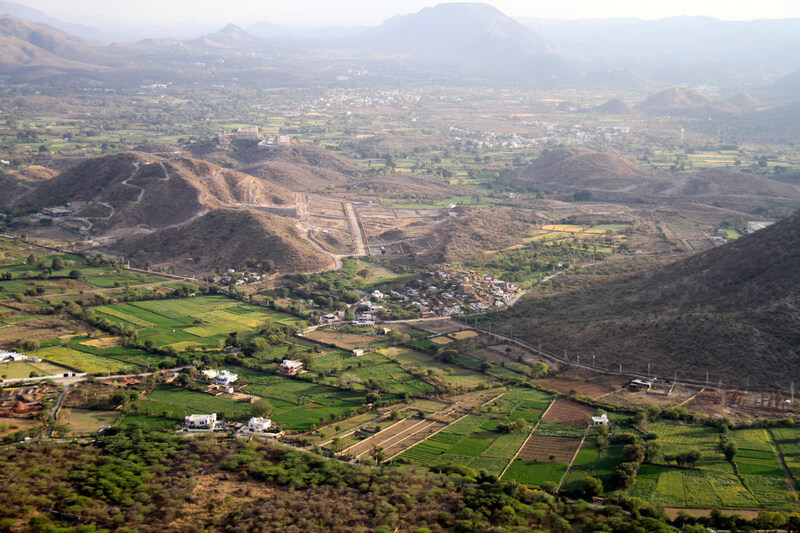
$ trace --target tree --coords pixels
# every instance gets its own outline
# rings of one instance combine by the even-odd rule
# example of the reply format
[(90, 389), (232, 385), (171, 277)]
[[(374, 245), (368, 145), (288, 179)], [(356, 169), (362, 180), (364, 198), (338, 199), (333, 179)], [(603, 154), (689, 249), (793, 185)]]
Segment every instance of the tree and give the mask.
[(592, 497), (599, 496), (603, 491), (603, 485), (601, 480), (597, 478), (591, 476), (587, 476), (583, 478), (582, 483), (584, 495), (591, 498)]
[(60, 256), (56, 256), (52, 261), (52, 262), (51, 266), (53, 271), (56, 271), (61, 270), (64, 268), (64, 264), (63, 260)]
[(270, 402), (266, 399), (262, 398), (253, 403), (251, 407), (251, 415), (254, 417), (265, 418), (271, 416), (274, 411), (274, 408)]
[(730, 462), (732, 462), (738, 452), (738, 447), (735, 442), (728, 442), (724, 447), (724, 452), (726, 459)]
[(625, 462), (634, 463), (640, 463), (644, 462), (645, 456), (645, 450), (643, 446), (638, 444), (629, 444), (623, 447), (623, 458)]
[(74, 269), (69, 272), (69, 277), (76, 280), (81, 278), (82, 274), (80, 270), (79, 270)]
[(650, 463), (654, 462), (655, 459), (660, 451), (661, 446), (658, 442), (654, 441), (649, 441), (644, 444), (644, 462)]

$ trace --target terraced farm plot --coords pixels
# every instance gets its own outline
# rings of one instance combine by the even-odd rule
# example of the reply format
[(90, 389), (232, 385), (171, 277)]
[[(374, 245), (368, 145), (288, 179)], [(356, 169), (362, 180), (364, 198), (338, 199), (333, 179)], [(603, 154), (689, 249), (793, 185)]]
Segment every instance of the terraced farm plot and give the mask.
[(725, 459), (719, 444), (719, 431), (713, 427), (696, 424), (683, 424), (660, 422), (653, 422), (648, 425), (648, 431), (656, 433), (662, 448), (661, 453), (665, 455), (671, 455), (688, 451), (695, 448), (701, 452), (702, 457), (698, 465), (702, 468), (729, 473), (733, 473), (732, 467)]
[(557, 398), (553, 404), (542, 418), (543, 421), (552, 423), (586, 427), (590, 417), (594, 415), (595, 409), (591, 407), (563, 398)]
[(527, 442), (518, 455), (518, 459), (529, 461), (562, 463), (566, 465), (570, 462), (580, 446), (580, 439), (558, 437), (540, 436), (534, 434)]
[(448, 336), (456, 340), (463, 340), (479, 336), (477, 332), (473, 330), (462, 330), (464, 331), (459, 331), (451, 333)]
[(469, 437), (462, 439), (449, 450), (449, 453), (473, 457), (479, 457), (488, 447), (492, 441), (492, 437), (491, 434), (483, 438), (477, 438)]
[(405, 368), (412, 368), (416, 371), (424, 372), (429, 369), (435, 369), (441, 371), (435, 374), (436, 378), (450, 385), (472, 388), (491, 380), (479, 371), (466, 369), (459, 366), (445, 364), (428, 354), (404, 348), (386, 348), (379, 350), (379, 353), (394, 359)]
[(567, 465), (563, 464), (548, 462), (543, 463), (516, 459), (511, 464), (502, 477), (506, 480), (517, 480), (519, 483), (540, 485), (546, 483), (551, 483), (558, 485), (567, 470)]

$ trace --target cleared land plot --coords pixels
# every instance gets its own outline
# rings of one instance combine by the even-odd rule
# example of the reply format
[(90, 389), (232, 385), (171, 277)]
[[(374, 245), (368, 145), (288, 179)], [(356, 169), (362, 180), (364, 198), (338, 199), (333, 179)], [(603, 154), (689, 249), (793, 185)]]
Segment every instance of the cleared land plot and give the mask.
[(586, 426), (590, 418), (594, 413), (596, 409), (567, 399), (558, 398), (543, 417), (543, 421), (559, 424), (578, 426)]
[(580, 440), (572, 438), (541, 436), (534, 434), (528, 441), (518, 455), (518, 459), (529, 461), (546, 462), (551, 462), (568, 464), (572, 459), (580, 445)]
[(365, 348), (371, 343), (386, 339), (382, 336), (345, 333), (341, 333), (334, 331), (318, 329), (309, 333), (305, 334), (306, 338), (348, 350), (352, 350), (358, 348)]
[(178, 422), (175, 420), (151, 416), (141, 414), (127, 413), (119, 422), (118, 427), (123, 428), (130, 426), (138, 426), (148, 430), (159, 429), (163, 428), (168, 429), (174, 428), (178, 426)]
[(573, 389), (578, 391), (580, 395), (594, 398), (612, 391), (615, 387), (579, 380), (574, 380), (553, 378), (536, 379), (536, 383), (546, 388), (555, 390), (563, 394), (569, 394)]
[(95, 434), (101, 427), (114, 425), (120, 418), (123, 414), (117, 411), (64, 408), (59, 415), (59, 423), (66, 424), (70, 427), (67, 435)]

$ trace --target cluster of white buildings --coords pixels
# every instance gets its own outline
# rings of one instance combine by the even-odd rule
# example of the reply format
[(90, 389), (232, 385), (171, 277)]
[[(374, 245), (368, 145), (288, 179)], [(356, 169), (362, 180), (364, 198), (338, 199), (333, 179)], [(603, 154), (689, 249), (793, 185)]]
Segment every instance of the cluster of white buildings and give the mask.
[(257, 127), (248, 128), (240, 128), (235, 131), (226, 131), (218, 135), (217, 137), (219, 144), (227, 145), (236, 140), (257, 140), (261, 137)]
[(23, 361), (36, 362), (40, 362), (41, 359), (34, 357), (29, 357), (26, 355), (20, 353), (8, 351), (4, 351), (0, 350), (0, 363), (7, 363)]
[(237, 381), (239, 375), (226, 370), (221, 370), (209, 369), (203, 371), (202, 374), (205, 379), (218, 385), (225, 386), (231, 385)]
[[(184, 420), (184, 429), (188, 432), (207, 432), (226, 429), (226, 425), (223, 421), (219, 420), (215, 412), (210, 414), (195, 414), (186, 416)], [(246, 434), (269, 434), (272, 427), (271, 419), (256, 417), (252, 417), (246, 425), (239, 426), (239, 431)]]

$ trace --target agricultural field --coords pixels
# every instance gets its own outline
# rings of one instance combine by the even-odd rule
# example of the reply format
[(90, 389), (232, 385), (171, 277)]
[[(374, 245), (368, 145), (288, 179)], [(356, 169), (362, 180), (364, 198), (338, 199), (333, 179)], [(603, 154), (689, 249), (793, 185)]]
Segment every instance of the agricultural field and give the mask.
[(60, 346), (41, 349), (33, 352), (29, 354), (51, 362), (60, 365), (82, 372), (90, 374), (123, 373), (137, 371), (140, 367), (127, 362), (80, 351), (68, 347)]
[(716, 471), (685, 469), (645, 465), (640, 472), (630, 492), (631, 496), (642, 498), (648, 501), (667, 506), (728, 507), (760, 507), (759, 502), (735, 475)]
[(252, 405), (225, 397), (212, 395), (169, 386), (155, 388), (148, 398), (134, 402), (132, 409), (133, 413), (161, 416), (175, 420), (182, 420), (187, 414), (217, 413), (218, 417), (224, 419), (245, 421), (249, 416)]
[(771, 428), (768, 431), (783, 459), (795, 482), (796, 486), (800, 486), (800, 428)]
[(787, 482), (767, 430), (763, 429), (736, 430), (727, 434), (728, 440), (736, 444), (739, 449), (734, 459), (739, 473), (737, 478), (731, 465), (724, 460), (719, 443), (720, 432), (713, 427), (688, 424), (669, 424), (660, 422), (650, 424), (647, 429), (658, 434), (663, 454), (674, 454), (684, 452), (693, 448), (699, 450), (702, 456), (697, 469), (684, 469), (668, 466), (644, 465), (637, 476), (631, 495), (669, 506), (684, 506), (789, 508), (790, 504), (787, 492)]
[(428, 354), (405, 348), (386, 348), (378, 351), (389, 358), (396, 361), (405, 368), (412, 369), (416, 372), (423, 373), (427, 372), (432, 377), (450, 386), (468, 389), (472, 389), (491, 380), (479, 371), (448, 364), (440, 361)]
[(558, 485), (567, 470), (567, 465), (553, 462), (538, 462), (519, 459), (515, 459), (508, 468), (503, 476), (504, 480), (514, 480), (520, 483), (528, 484), (541, 485), (545, 483), (551, 483), (554, 485)]
[(71, 371), (67, 368), (45, 362), (35, 363), (21, 361), (23, 362), (17, 362), (0, 364), (0, 379), (18, 379), (39, 376), (45, 376), (60, 375)]
[(258, 326), (267, 320), (284, 325), (293, 325), (299, 322), (299, 318), (257, 306), (243, 303), (221, 295), (210, 295), (190, 298), (144, 301), (104, 306), (93, 308), (96, 316), (106, 318), (114, 323), (129, 325), (137, 330), (140, 340), (144, 342), (151, 341), (158, 347), (171, 346), (185, 349), (190, 346), (218, 348), (230, 332), (246, 332)]
[(591, 407), (563, 398), (558, 398), (549, 409), (542, 420), (550, 423), (568, 425), (585, 428), (587, 425), (591, 416), (595, 415), (595, 409)]
[(591, 476), (600, 479), (607, 490), (611, 485), (611, 480), (614, 469), (622, 462), (623, 445), (612, 445), (600, 450), (594, 442), (586, 440), (581, 447), (569, 471), (563, 481), (562, 488), (567, 491), (580, 491), (582, 479), (587, 476)]
[[(531, 430), (530, 425), (518, 433), (505, 433), (498, 429), (499, 424), (518, 419), (535, 421), (548, 406), (553, 397), (543, 392), (530, 389), (512, 389), (500, 398), (496, 399), (481, 409), (479, 415), (471, 414), (463, 417), (433, 436), (402, 453), (399, 457), (420, 464), (431, 466), (443, 466), (448, 464), (466, 466), (476, 471), (482, 469), (499, 476), (515, 456), (525, 442)], [(575, 439), (575, 449), (581, 441)]]
[(518, 459), (536, 462), (552, 462), (556, 463), (569, 464), (580, 446), (581, 442), (579, 439), (562, 437), (543, 436), (539, 434), (538, 429), (519, 452)]

